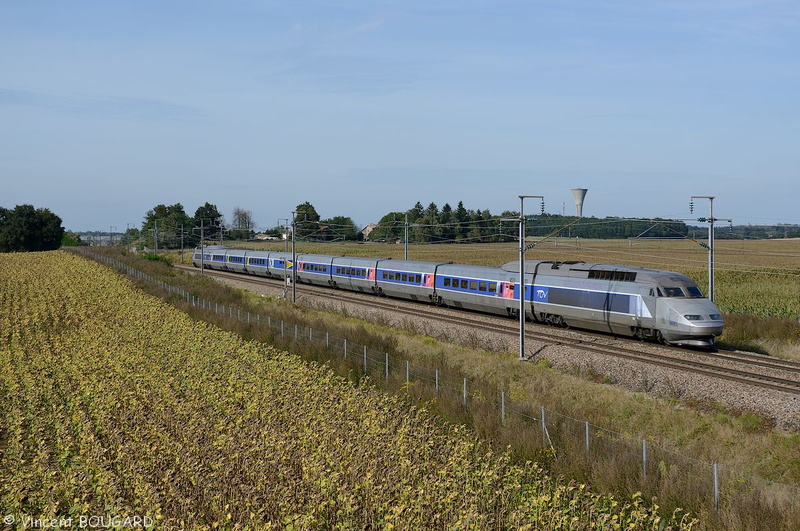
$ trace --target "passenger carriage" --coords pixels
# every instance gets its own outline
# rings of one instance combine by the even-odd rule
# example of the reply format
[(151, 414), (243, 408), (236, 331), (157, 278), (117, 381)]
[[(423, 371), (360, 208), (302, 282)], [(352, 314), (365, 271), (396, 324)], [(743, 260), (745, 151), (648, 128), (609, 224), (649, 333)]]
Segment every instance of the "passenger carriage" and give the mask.
[(376, 293), (391, 297), (438, 302), (434, 297), (434, 282), (437, 270), (442, 264), (427, 262), (385, 259), (377, 261), (376, 270)]
[(334, 257), (327, 255), (305, 254), (301, 254), (296, 256), (297, 265), (296, 278), (298, 282), (318, 285), (331, 286), (331, 272), (332, 268), (331, 263)]
[(246, 255), (246, 269), (249, 274), (260, 276), (269, 276), (268, 267), (268, 263), (270, 252), (266, 251), (248, 251)]
[(331, 264), (332, 268), (331, 277), (331, 283), (332, 287), (355, 291), (366, 292), (376, 292), (376, 271), (378, 260), (374, 258), (362, 258), (342, 256), (333, 257)]
[(284, 279), (291, 275), (291, 271), (293, 267), (292, 258), (292, 253), (280, 252), (270, 252), (268, 258), (268, 275), (273, 278)]
[(228, 250), (226, 253), (226, 270), (239, 273), (247, 273), (246, 264), (246, 255), (249, 251), (241, 250)]
[(518, 282), (518, 274), (491, 267), (483, 266), (452, 264), (445, 264), (438, 267), (435, 280), (435, 293), (440, 303), (448, 306), (492, 313), (500, 315), (518, 315), (519, 301), (517, 294)]

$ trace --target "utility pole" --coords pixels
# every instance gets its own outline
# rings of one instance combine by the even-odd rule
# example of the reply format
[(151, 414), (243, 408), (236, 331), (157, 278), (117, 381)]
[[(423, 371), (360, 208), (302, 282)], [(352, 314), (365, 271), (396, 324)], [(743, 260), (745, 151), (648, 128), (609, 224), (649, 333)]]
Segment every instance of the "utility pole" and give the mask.
[(700, 245), (708, 249), (709, 255), (708, 290), (708, 297), (713, 303), (714, 299), (714, 221), (727, 221), (731, 223), (732, 219), (724, 219), (714, 218), (713, 211), (713, 201), (716, 196), (691, 196), (690, 201), (690, 213), (693, 213), (694, 205), (694, 199), (708, 199), (710, 203), (710, 211), (708, 219), (701, 217), (696, 221), (707, 222), (709, 226), (708, 239), (708, 244), (699, 243)]
[(113, 231), (117, 230), (116, 229), (116, 226), (112, 226), (114, 225), (110, 226), (109, 237), (109, 245), (110, 247), (113, 246)]
[(201, 258), (201, 275), (205, 274), (204, 273), (204, 257), (205, 253), (204, 238), (204, 219), (201, 219), (201, 238), (200, 242)]
[(131, 236), (130, 232), (131, 228), (134, 224), (128, 223), (126, 224), (127, 244), (127, 251), (130, 252), (131, 244)]
[(158, 226), (157, 224), (158, 220), (154, 220), (154, 230), (153, 228), (154, 234), (154, 254), (158, 254)]
[(277, 219), (277, 220), (279, 228), (281, 226), (280, 222), (282, 221), (286, 222), (283, 224), (284, 232), (285, 252), (288, 252), (288, 247), (289, 243), (288, 236), (288, 218), (281, 218)]
[(408, 214), (406, 212), (405, 217), (404, 231), (405, 247), (405, 251), (404, 255), (406, 262), (409, 258), (409, 248), (408, 250), (409, 241), (409, 236)]
[(181, 234), (180, 232), (181, 240), (181, 264), (183, 264), (184, 258), (184, 226), (182, 223), (180, 226)]
[(539, 198), (541, 201), (541, 211), (544, 212), (544, 196), (538, 195), (520, 195), (519, 232), (519, 319), (520, 326), (519, 337), (519, 359), (524, 361), (525, 347), (525, 269), (524, 265), (525, 259), (525, 221), (523, 209), (524, 207), (524, 199), (529, 198)]
[(295, 219), (296, 211), (292, 211), (292, 255), (291, 272), (292, 294), (292, 302), (295, 303), (296, 301), (296, 251), (295, 246), (296, 236), (296, 221)]

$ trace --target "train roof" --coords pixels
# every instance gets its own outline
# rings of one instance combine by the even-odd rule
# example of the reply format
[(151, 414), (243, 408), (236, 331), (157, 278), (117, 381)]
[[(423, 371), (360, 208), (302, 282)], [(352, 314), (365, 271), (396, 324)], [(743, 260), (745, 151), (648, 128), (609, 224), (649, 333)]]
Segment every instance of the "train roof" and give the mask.
[[(600, 272), (614, 272), (618, 274), (602, 277), (617, 280), (631, 280), (635, 278), (662, 282), (668, 280), (696, 284), (690, 278), (677, 272), (658, 270), (618, 264), (596, 263), (589, 263), (578, 261), (567, 261), (563, 262), (551, 261), (533, 261), (524, 261), (525, 273), (533, 274), (534, 273), (561, 276), (579, 277), (584, 276), (596, 275)], [(512, 261), (501, 266), (504, 271), (519, 273), (519, 261)], [(624, 273), (629, 273), (636, 276), (625, 276)]]

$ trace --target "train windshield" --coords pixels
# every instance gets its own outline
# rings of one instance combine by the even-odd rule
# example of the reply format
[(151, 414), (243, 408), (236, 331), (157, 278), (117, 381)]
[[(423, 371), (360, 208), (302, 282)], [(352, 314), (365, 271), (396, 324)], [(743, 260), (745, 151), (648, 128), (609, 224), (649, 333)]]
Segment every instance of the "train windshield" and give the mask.
[(678, 297), (701, 298), (704, 296), (697, 286), (686, 286), (684, 287), (662, 287), (661, 289), (666, 297)]
[(700, 289), (696, 286), (689, 286), (685, 289), (688, 291), (690, 297), (693, 298), (703, 298), (704, 296)]
[(685, 297), (684, 293), (680, 287), (663, 287), (663, 291), (666, 297)]

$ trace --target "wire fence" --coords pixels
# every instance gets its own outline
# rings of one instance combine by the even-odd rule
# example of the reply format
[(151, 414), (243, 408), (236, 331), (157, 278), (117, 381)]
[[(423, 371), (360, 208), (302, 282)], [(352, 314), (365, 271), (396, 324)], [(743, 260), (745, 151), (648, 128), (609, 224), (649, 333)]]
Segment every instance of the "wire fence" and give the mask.
[(800, 499), (800, 486), (771, 481), (741, 472), (732, 466), (704, 461), (675, 451), (658, 444), (648, 437), (635, 438), (541, 406), (512, 400), (508, 389), (487, 389), (485, 384), (469, 380), (458, 373), (414, 366), (410, 360), (375, 351), (326, 331), (247, 311), (200, 297), (186, 290), (157, 279), (120, 261), (79, 248), (78, 252), (122, 271), (132, 277), (151, 283), (168, 292), (179, 296), (194, 307), (255, 326), (268, 327), (276, 338), (284, 342), (308, 342), (317, 344), (331, 360), (340, 359), (376, 383), (383, 383), (386, 387), (409, 390), (414, 386), (428, 388), (432, 396), (460, 403), (465, 410), (483, 408), (494, 412), (501, 427), (527, 430), (526, 445), (549, 453), (553, 459), (570, 459), (590, 477), (592, 470), (603, 469), (606, 473), (613, 467), (603, 467), (610, 460), (626, 462), (628, 467), (617, 470), (619, 484), (638, 486), (643, 493), (671, 484), (673, 492), (684, 492), (687, 486), (699, 494), (697, 501), (716, 510), (744, 494), (757, 494), (759, 499), (796, 508)]

